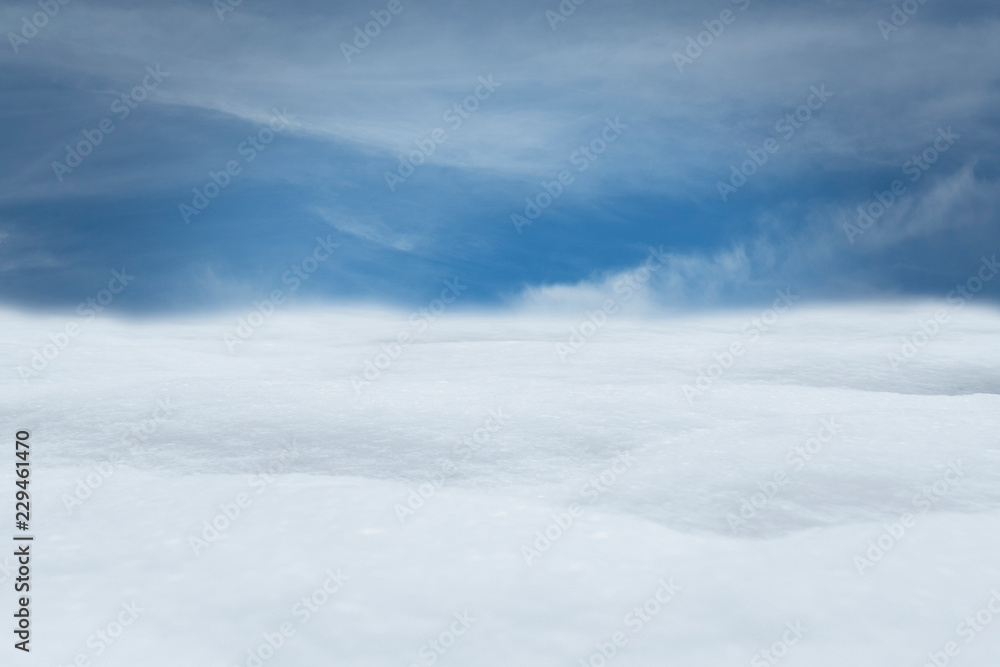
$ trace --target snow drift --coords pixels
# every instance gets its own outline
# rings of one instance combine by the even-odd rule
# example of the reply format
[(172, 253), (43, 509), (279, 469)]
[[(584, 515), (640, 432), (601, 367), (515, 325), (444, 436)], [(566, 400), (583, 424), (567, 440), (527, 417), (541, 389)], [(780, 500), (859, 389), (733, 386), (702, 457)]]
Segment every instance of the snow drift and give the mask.
[[(781, 665), (817, 667), (949, 664), (992, 666), (1000, 650), (1000, 355), (995, 347), (1000, 315), (987, 308), (928, 303), (809, 307), (658, 318), (460, 314), (428, 317), (363, 309), (278, 310), (268, 316), (139, 321), (5, 312), (0, 348), (9, 371), (1, 382), (4, 433), (30, 430), (33, 461), (33, 651), (18, 663), (171, 666), (390, 665)], [(12, 609), (13, 558), (0, 557), (6, 607)], [(2, 488), (13, 490), (12, 460), (3, 465)]]

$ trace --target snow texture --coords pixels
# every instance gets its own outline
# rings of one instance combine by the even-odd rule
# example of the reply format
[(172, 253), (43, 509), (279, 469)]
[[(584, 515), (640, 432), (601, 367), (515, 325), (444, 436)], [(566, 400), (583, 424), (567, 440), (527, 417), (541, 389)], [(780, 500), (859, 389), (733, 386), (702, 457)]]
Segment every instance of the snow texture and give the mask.
[[(13, 311), (3, 313), (0, 347), (8, 371), (0, 382), (7, 447), (0, 483), (12, 514), (14, 432), (29, 429), (32, 455), (33, 651), (3, 664), (159, 667), (456, 665), (497, 666), (867, 666), (946, 664), (994, 667), (1000, 649), (1000, 314), (982, 306), (920, 303), (796, 306), (776, 316), (759, 310), (651, 318), (612, 316), (600, 326), (583, 325), (588, 319), (521, 314), (448, 314), (427, 323), (403, 313), (357, 308), (276, 311), (244, 341), (235, 333), (239, 316), (138, 320), (72, 318)], [(32, 361), (70, 321), (82, 328), (46, 366), (22, 380)], [(14, 609), (12, 556), (0, 557), (4, 610)], [(397, 351), (391, 344), (403, 331), (415, 338)]]

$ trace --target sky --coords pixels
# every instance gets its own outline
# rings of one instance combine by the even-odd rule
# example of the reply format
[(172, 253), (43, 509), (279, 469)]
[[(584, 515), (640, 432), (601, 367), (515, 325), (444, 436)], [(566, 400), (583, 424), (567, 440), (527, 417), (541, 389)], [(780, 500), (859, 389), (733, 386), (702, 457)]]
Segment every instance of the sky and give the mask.
[(447, 279), (462, 284), (462, 305), (489, 308), (526, 304), (547, 308), (593, 300), (656, 258), (642, 298), (654, 307), (691, 308), (768, 303), (780, 288), (814, 301), (945, 297), (999, 250), (1000, 8), (992, 1), (810, 2), (748, 0), (705, 2), (442, 2), (431, 0), (352, 2), (120, 2), (41, 0), (0, 6), (0, 115), (0, 300), (10, 306), (69, 310), (108, 285), (116, 271), (132, 278), (113, 306), (124, 313), (243, 309), (277, 289), (294, 301), (418, 306), (439, 295)]

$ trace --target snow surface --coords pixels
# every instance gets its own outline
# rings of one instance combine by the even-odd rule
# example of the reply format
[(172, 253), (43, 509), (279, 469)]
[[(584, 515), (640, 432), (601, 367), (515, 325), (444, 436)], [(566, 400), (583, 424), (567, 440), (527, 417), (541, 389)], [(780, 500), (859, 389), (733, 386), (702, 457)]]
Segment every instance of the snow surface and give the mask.
[[(223, 338), (233, 333), (238, 315), (174, 320), (80, 319), (11, 311), (2, 314), (2, 426), (9, 443), (0, 481), (13, 514), (12, 440), (20, 428), (32, 432), (33, 652), (3, 659), (4, 665), (245, 666), (503, 665), (868, 666), (924, 665), (934, 652), (963, 667), (998, 665), (1000, 623), (987, 608), (1000, 585), (1000, 316), (994, 309), (911, 303), (793, 307), (755, 341), (744, 327), (759, 311), (647, 318), (614, 316), (564, 362), (556, 349), (586, 317), (454, 313), (437, 319), (359, 392), (351, 382), (398, 332), (417, 332), (407, 313), (352, 309), (278, 311), (231, 354)], [(17, 372), (71, 319), (83, 329), (38, 376), (23, 382)], [(683, 391), (734, 341), (745, 344), (744, 354), (691, 401)], [(940, 309), (950, 320), (895, 370), (889, 357)], [(745, 525), (730, 526), (741, 505), (780, 472), (787, 482)], [(859, 566), (858, 558), (906, 513), (914, 518), (877, 563)], [(193, 542), (238, 497), (250, 500), (214, 541)], [(537, 548), (538, 535), (574, 504), (581, 510), (545, 551)], [(0, 555), (3, 616), (13, 626), (12, 558)], [(640, 624), (630, 612), (656, 595), (663, 581), (679, 590)], [(142, 611), (109, 645), (95, 633), (112, 631), (124, 603)], [(294, 631), (278, 650), (249, 655), (284, 625)], [(799, 466), (787, 457), (819, 434), (812, 459)], [(628, 640), (608, 661), (598, 651), (619, 631)], [(430, 497), (401, 521), (398, 511), (421, 489)], [(330, 574), (348, 577), (332, 595), (321, 591)], [(490, 432), (480, 430), (499, 409), (504, 424)], [(979, 629), (959, 625), (981, 609)], [(315, 593), (315, 612), (294, 606)], [(607, 487), (582, 486), (603, 472)], [(473, 619), (465, 631), (455, 614)]]

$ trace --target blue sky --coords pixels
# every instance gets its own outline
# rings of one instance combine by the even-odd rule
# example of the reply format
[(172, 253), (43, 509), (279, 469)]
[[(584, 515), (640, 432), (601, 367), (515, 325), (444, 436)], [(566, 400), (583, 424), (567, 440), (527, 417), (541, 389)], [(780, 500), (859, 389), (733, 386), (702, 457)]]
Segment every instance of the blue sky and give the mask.
[[(325, 238), (338, 246), (294, 295), (296, 299), (418, 305), (440, 292), (442, 280), (457, 277), (469, 287), (464, 303), (494, 306), (522, 302), (527, 294), (555, 299), (586, 293), (639, 266), (653, 245), (672, 258), (650, 283), (650, 299), (665, 306), (712, 306), (766, 301), (781, 287), (818, 300), (944, 295), (1000, 249), (998, 130), (1000, 120), (1000, 8), (993, 2), (912, 2), (912, 15), (895, 15), (889, 2), (608, 2), (534, 2), (265, 2), (246, 0), (234, 7), (210, 2), (140, 3), (43, 0), (0, 7), (0, 88), (3, 93), (0, 178), (0, 293), (8, 304), (71, 308), (106, 284), (114, 268), (137, 276), (114, 307), (135, 312), (240, 308), (272, 289)], [(532, 223), (518, 228), (511, 220), (561, 174), (572, 178)], [(904, 188), (861, 235), (844, 228), (898, 180)], [(225, 187), (197, 215), (184, 215), (214, 175)], [(98, 144), (71, 169), (69, 150), (82, 142)], [(366, 43), (355, 32), (380, 17), (384, 23)], [(24, 25), (46, 5), (52, 14), (34, 31)], [(386, 174), (400, 175), (400, 158), (419, 165), (400, 183)], [(934, 164), (913, 165), (926, 150)], [(730, 178), (742, 166), (751, 176)]]

